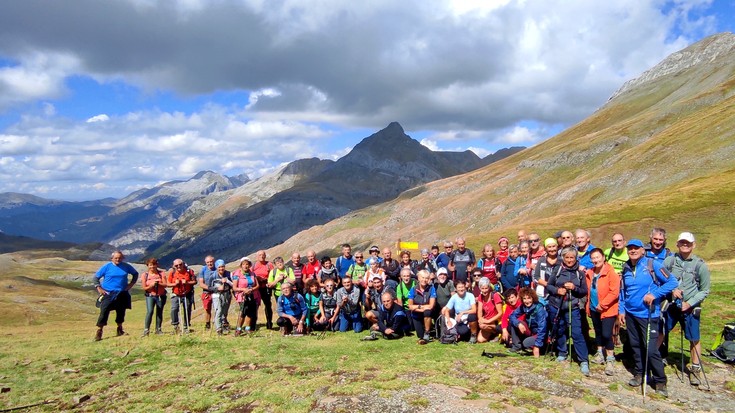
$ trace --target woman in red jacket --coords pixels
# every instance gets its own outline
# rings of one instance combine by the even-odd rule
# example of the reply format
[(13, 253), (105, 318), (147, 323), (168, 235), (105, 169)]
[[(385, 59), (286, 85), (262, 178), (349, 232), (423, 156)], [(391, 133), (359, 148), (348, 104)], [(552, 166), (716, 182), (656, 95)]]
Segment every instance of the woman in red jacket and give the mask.
[[(615, 271), (611, 264), (606, 262), (603, 250), (596, 248), (590, 252), (590, 257), (594, 267), (586, 271), (586, 279), (588, 290), (588, 297), (586, 305), (587, 313), (592, 319), (597, 347), (597, 353), (591, 362), (605, 365), (605, 374), (614, 375), (614, 344), (612, 336), (616, 318), (619, 310), (618, 306), (620, 287), (620, 276)], [(604, 346), (607, 358), (603, 355)]]

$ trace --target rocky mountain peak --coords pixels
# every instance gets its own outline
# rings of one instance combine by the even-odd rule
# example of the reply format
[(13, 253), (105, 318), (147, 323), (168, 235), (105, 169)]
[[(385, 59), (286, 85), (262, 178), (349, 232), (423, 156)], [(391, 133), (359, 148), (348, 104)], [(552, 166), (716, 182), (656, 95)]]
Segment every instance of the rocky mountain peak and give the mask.
[(723, 56), (731, 54), (735, 52), (735, 34), (726, 32), (710, 36), (681, 50), (670, 55), (654, 67), (646, 71), (640, 76), (627, 82), (611, 96), (610, 100), (615, 98), (646, 83), (653, 81), (664, 76), (676, 74), (698, 65), (711, 64)]

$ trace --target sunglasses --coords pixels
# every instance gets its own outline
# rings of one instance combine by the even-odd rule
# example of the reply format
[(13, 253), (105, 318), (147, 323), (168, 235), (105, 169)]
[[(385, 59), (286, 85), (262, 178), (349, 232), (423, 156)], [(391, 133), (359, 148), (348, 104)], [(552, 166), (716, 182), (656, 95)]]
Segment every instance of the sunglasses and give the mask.
[(539, 239), (529, 239), (529, 242), (538, 242), (541, 240)]

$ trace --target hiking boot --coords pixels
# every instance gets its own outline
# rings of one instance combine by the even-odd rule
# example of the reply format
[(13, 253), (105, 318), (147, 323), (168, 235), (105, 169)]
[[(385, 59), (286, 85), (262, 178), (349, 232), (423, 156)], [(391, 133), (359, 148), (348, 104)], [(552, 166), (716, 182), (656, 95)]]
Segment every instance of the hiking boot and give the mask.
[(608, 357), (605, 364), (605, 374), (609, 376), (613, 376), (615, 371), (614, 367), (614, 363), (615, 361), (614, 357)]
[(373, 341), (378, 340), (377, 334), (375, 332), (371, 332), (369, 335), (362, 338), (361, 341)]
[(187, 327), (184, 327), (183, 332), (184, 334), (188, 334), (192, 331)]
[(431, 336), (427, 333), (426, 332), (423, 336), (423, 341), (424, 339), (427, 343), (433, 341), (433, 337), (432, 339)]
[(512, 348), (508, 349), (508, 352), (515, 354), (519, 353), (523, 350), (522, 349), (521, 347), (510, 347)]
[(642, 375), (635, 375), (627, 384), (632, 387), (638, 387), (642, 385), (643, 381)]
[(141, 337), (144, 338), (142, 337), (147, 337), (149, 334), (149, 329), (144, 329), (144, 330)]
[(211, 324), (210, 322), (206, 322), (205, 325), (205, 330), (210, 330), (211, 328)]
[(556, 359), (557, 362), (565, 362), (567, 360), (567, 356), (565, 355), (558, 355)]
[(121, 336), (126, 335), (126, 333), (123, 329), (122, 326), (118, 326), (117, 329), (116, 336)]
[(236, 329), (235, 334), (234, 332), (234, 337), (239, 337), (241, 333), (241, 330), (240, 329)]
[(477, 335), (471, 335), (469, 342), (471, 344), (476, 344), (477, 342)]
[(216, 331), (217, 335), (221, 336), (223, 334), (223, 330), (221, 329), (217, 329)]
[(690, 369), (689, 370), (689, 380), (691, 385), (695, 386), (699, 386), (701, 383), (700, 374), (702, 370), (700, 365), (691, 365)]
[(157, 329), (155, 332), (156, 335), (160, 335), (164, 334), (162, 330), (161, 329)]
[(423, 339), (418, 340), (418, 343), (419, 345), (423, 345), (427, 344), (427, 341), (422, 338)]
[(269, 330), (272, 330), (273, 329), (273, 325), (272, 321), (268, 321), (266, 324), (266, 328)]
[(587, 362), (581, 362), (580, 365), (580, 370), (583, 375), (588, 376), (590, 375), (589, 363)]
[(102, 328), (98, 328), (95, 335), (94, 341), (101, 341), (102, 339), (103, 330)]
[(668, 393), (666, 383), (660, 383), (656, 384), (656, 394), (661, 396), (665, 398), (668, 398)]
[(592, 363), (597, 364), (605, 364), (605, 358), (602, 352), (600, 351), (598, 351), (595, 355), (593, 359), (592, 358)]

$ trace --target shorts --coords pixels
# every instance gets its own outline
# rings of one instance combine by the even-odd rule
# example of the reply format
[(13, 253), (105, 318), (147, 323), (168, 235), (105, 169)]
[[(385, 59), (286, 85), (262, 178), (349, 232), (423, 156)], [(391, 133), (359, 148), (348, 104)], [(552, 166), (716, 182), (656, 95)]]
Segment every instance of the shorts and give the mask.
[(695, 316), (692, 310), (683, 314), (677, 306), (671, 305), (668, 310), (665, 318), (667, 335), (677, 324), (680, 324), (682, 329), (683, 329), (685, 338), (689, 341), (700, 341), (700, 315)]
[(201, 298), (203, 306), (206, 312), (211, 312), (212, 306), (212, 296), (210, 293), (206, 292), (202, 292)]

